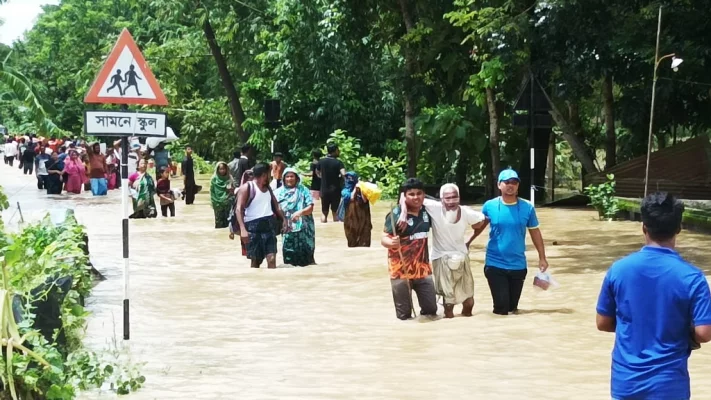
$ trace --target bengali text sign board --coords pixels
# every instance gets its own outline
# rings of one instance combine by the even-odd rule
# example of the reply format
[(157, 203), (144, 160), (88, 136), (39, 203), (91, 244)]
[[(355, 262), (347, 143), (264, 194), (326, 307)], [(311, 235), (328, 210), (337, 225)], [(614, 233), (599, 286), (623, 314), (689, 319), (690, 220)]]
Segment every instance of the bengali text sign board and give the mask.
[(167, 118), (165, 113), (149, 112), (114, 111), (99, 110), (97, 111), (85, 111), (84, 120), (85, 134), (95, 136), (127, 136), (150, 137), (166, 137)]

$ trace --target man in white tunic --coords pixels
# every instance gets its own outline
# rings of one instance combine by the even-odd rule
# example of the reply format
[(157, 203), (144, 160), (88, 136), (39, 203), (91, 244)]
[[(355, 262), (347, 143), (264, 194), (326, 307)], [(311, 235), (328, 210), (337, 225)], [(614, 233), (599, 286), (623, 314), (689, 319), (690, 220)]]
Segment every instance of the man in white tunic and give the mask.
[[(445, 318), (454, 318), (453, 310), (455, 305), (462, 304), (462, 316), (471, 316), (474, 303), (474, 283), (469, 260), (469, 246), (474, 237), (474, 230), (483, 226), (485, 218), (483, 214), (465, 206), (460, 206), (459, 188), (454, 184), (444, 184), (440, 190), (440, 201), (426, 199), (424, 204), (432, 222), (433, 236), (431, 257), (434, 276), (436, 293), (444, 297), (445, 311)], [(465, 238), (467, 227), (472, 227), (473, 231), (469, 237)]]

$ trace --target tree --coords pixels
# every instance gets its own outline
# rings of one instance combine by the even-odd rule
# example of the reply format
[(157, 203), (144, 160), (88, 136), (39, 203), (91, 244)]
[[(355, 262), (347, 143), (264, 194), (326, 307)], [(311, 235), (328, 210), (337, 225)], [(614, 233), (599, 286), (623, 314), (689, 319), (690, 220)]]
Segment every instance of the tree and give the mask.
[(493, 0), (484, 2), (472, 0), (455, 0), (457, 10), (444, 15), (454, 26), (459, 27), (467, 34), (463, 42), (471, 47), (472, 59), (479, 64), (479, 71), (468, 78), (469, 88), (464, 94), (464, 100), (471, 98), (479, 105), (487, 108), (489, 119), (489, 147), (491, 154), (491, 166), (489, 184), (493, 193), (498, 193), (494, 183), (501, 169), (500, 152), (500, 108), (498, 104), (502, 99), (506, 89), (505, 85), (518, 80), (507, 79), (513, 72), (521, 70), (527, 59), (527, 55), (523, 38), (528, 22), (528, 13), (531, 7), (521, 9), (518, 1), (512, 0)]

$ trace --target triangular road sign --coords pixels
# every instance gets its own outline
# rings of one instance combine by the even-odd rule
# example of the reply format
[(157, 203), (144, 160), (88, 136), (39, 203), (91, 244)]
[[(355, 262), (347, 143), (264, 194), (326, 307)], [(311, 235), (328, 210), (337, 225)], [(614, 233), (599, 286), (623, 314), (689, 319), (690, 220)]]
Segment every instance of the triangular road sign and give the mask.
[(163, 106), (168, 105), (166, 98), (144, 58), (128, 30), (124, 28), (116, 43), (92, 85), (84, 100), (85, 103), (118, 104), (159, 105)]

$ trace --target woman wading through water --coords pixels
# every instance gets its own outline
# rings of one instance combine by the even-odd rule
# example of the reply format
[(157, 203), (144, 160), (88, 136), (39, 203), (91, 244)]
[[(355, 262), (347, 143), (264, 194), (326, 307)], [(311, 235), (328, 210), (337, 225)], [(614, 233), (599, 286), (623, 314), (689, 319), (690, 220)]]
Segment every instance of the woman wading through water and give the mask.
[(71, 150), (69, 154), (69, 160), (65, 161), (63, 173), (65, 178), (65, 188), (68, 193), (80, 194), (84, 185), (88, 181), (85, 165), (80, 158), (78, 152), (75, 150)]
[(283, 186), (275, 192), (276, 198), (288, 224), (287, 230), (283, 235), (283, 242), (282, 247), (284, 263), (296, 266), (306, 266), (314, 264), (315, 238), (315, 226), (313, 216), (314, 203), (309, 190), (301, 182), (301, 178), (293, 168), (285, 168), (283, 175)]
[(154, 180), (147, 171), (147, 163), (145, 159), (141, 159), (138, 164), (138, 170), (132, 185), (135, 192), (133, 202), (134, 212), (129, 218), (137, 219), (150, 218), (154, 218), (157, 216), (157, 212), (154, 198), (156, 191)]
[(345, 177), (345, 186), (341, 193), (341, 203), (338, 210), (338, 219), (344, 222), (344, 226), (345, 234), (347, 239), (348, 247), (370, 247), (372, 226), (369, 201), (357, 185), (359, 180), (358, 175), (354, 172), (348, 172)]
[(230, 175), (228, 165), (223, 162), (219, 162), (216, 166), (215, 171), (211, 179), (210, 192), (211, 204), (214, 211), (215, 223), (215, 229), (227, 228), (229, 224), (230, 204), (230, 199), (234, 186)]
[(61, 194), (62, 188), (62, 174), (63, 174), (57, 152), (51, 152), (50, 160), (46, 162), (46, 169), (48, 174), (44, 183), (44, 186), (47, 191), (47, 194)]

